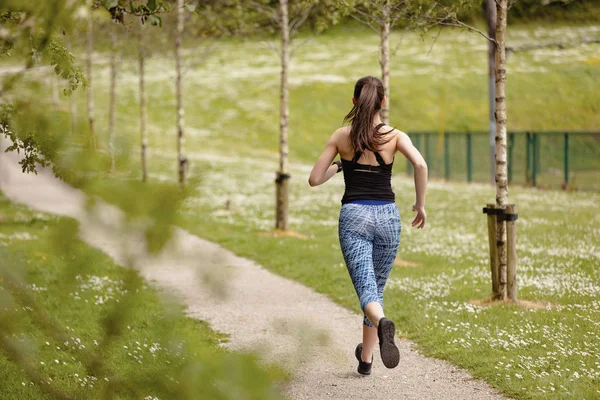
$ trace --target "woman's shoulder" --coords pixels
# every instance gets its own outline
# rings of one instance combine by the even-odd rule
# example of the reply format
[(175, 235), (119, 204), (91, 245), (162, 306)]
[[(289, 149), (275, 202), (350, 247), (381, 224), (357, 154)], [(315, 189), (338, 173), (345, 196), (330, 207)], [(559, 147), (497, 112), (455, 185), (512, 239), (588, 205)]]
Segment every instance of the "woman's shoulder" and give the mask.
[(334, 131), (334, 135), (348, 136), (350, 134), (351, 126), (343, 126)]
[(406, 135), (406, 133), (405, 133), (399, 129), (393, 126), (391, 126), (387, 124), (380, 126), (379, 131), (381, 133), (385, 133), (395, 135)]
[(350, 127), (348, 126), (344, 126), (339, 128), (334, 131), (331, 138), (336, 141), (342, 140), (346, 140), (349, 138), (350, 132)]

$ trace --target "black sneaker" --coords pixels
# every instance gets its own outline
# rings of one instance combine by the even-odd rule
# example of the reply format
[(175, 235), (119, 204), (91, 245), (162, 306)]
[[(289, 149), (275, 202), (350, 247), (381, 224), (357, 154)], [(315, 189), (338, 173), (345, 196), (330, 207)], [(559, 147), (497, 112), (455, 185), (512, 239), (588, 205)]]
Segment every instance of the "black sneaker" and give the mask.
[(399, 350), (395, 344), (395, 326), (392, 321), (384, 317), (380, 319), (378, 326), (378, 334), (381, 357), (383, 364), (388, 368), (395, 368), (399, 363)]
[(362, 351), (363, 347), (362, 343), (359, 343), (356, 348), (355, 352), (355, 356), (359, 362), (357, 372), (363, 375), (370, 375), (371, 373), (372, 365), (372, 361), (369, 363), (362, 361)]

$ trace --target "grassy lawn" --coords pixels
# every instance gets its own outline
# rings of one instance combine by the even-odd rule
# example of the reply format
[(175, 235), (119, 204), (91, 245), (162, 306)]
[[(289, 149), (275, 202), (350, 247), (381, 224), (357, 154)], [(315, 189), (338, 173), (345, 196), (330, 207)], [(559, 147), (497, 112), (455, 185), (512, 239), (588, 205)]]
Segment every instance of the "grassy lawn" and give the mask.
[[(490, 294), (486, 223), (481, 208), (496, 197), (492, 187), (432, 181), (428, 193), (429, 226), (423, 232), (410, 229), (414, 188), (404, 174), (405, 160), (397, 156), (393, 183), (405, 225), (399, 257), (417, 266), (394, 268), (386, 295), (386, 311), (404, 334), (417, 342), (424, 353), (452, 361), (511, 396), (521, 399), (592, 399), (600, 396), (600, 269), (600, 229), (598, 140), (585, 137), (573, 144), (575, 168), (572, 179), (586, 182), (587, 193), (553, 192), (511, 186), (510, 199), (518, 209), (519, 298), (538, 304), (540, 308), (524, 308), (506, 304), (483, 307), (477, 304)], [(304, 238), (263, 236), (274, 226), (274, 183), (278, 137), (278, 68), (276, 55), (259, 42), (222, 41), (201, 64), (188, 67), (186, 78), (187, 155), (191, 163), (189, 186), (193, 194), (183, 203), (179, 224), (199, 235), (219, 243), (277, 273), (303, 283), (358, 312), (358, 304), (340, 252), (336, 231), (343, 184), (340, 175), (326, 186), (312, 189), (305, 183), (312, 163), (349, 108), (352, 85), (359, 76), (378, 73), (376, 36), (355, 31), (319, 36), (298, 49), (291, 72), (290, 158), (291, 162), (290, 224)], [(455, 31), (444, 33), (428, 55), (432, 42), (410, 34), (404, 38), (393, 63), (391, 104), (393, 124), (404, 131), (437, 131), (442, 108), (446, 110), (445, 129), (455, 131), (482, 131), (487, 125), (486, 43), (476, 36)], [(600, 95), (592, 89), (600, 77), (597, 43), (561, 51), (538, 50), (510, 55), (508, 88), (509, 128), (516, 131), (571, 130), (599, 130)], [(171, 182), (176, 177), (174, 90), (172, 61), (157, 57), (150, 62), (148, 75), (150, 116), (150, 180)], [(127, 61), (121, 64), (118, 124), (118, 147), (125, 156), (135, 154), (131, 165), (123, 161), (115, 178), (136, 179), (139, 175), (136, 150), (138, 141), (137, 76), (135, 62)], [(598, 35), (597, 27), (515, 28), (509, 34), (510, 44)], [(105, 149), (108, 70), (101, 66), (95, 71), (98, 129)], [(542, 140), (542, 176), (554, 177), (562, 151), (561, 146)], [(481, 140), (476, 149), (475, 178), (485, 180), (487, 143)], [(464, 151), (460, 145), (452, 153), (456, 174), (463, 180)], [(84, 93), (74, 96), (84, 116)], [(434, 167), (444, 163), (435, 157), (427, 161)], [(444, 176), (438, 166), (431, 176)], [(545, 185), (557, 188), (558, 179)], [(400, 34), (394, 34), (394, 43), (400, 42)], [(521, 146), (514, 156), (523, 157)], [(522, 170), (514, 173), (522, 179)]]
[[(187, 146), (193, 152), (197, 150), (224, 152), (233, 141), (239, 155), (256, 155), (257, 150), (270, 153), (277, 150), (278, 142), (279, 72), (277, 55), (263, 42), (226, 40), (216, 42), (205, 55), (202, 45), (190, 48), (184, 68)], [(488, 130), (487, 69), (487, 43), (477, 35), (456, 30), (446, 30), (433, 45), (433, 38), (410, 34), (393, 33), (392, 48), (398, 46), (392, 61), (391, 96), (391, 124), (406, 132), (437, 132), (442, 125), (447, 132), (484, 132)], [(347, 31), (341, 28), (331, 33), (313, 38), (298, 48), (292, 61), (290, 75), (290, 128), (289, 139), (291, 160), (309, 162), (316, 158), (330, 133), (340, 125), (343, 117), (350, 109), (352, 86), (361, 75), (380, 75), (377, 50), (378, 37), (371, 32), (353, 28)], [(511, 53), (508, 59), (508, 80), (507, 85), (509, 130), (518, 132), (571, 131), (600, 131), (600, 96), (592, 88), (600, 78), (599, 43), (561, 49), (543, 49)], [(174, 68), (171, 58), (157, 52), (149, 62), (147, 76), (151, 149), (174, 150)], [(125, 141), (138, 148), (137, 62), (126, 57), (120, 65), (118, 101), (118, 147), (123, 149)], [(574, 185), (585, 190), (600, 190), (599, 168), (600, 136), (579, 136), (571, 139), (571, 180)], [(508, 41), (513, 46), (546, 41), (576, 40), (600, 35), (595, 26), (567, 27), (533, 27), (521, 26), (510, 29)], [(562, 143), (542, 137), (539, 186), (559, 188), (562, 181)], [(109, 73), (104, 62), (106, 54), (98, 54), (100, 63), (95, 71), (97, 118), (97, 131), (103, 136), (107, 123), (106, 113)], [(475, 180), (487, 182), (487, 168), (488, 141), (484, 138), (473, 142)], [(464, 137), (451, 139), (452, 179), (464, 180), (467, 175), (458, 171), (466, 169)], [(519, 136), (515, 145), (518, 151), (514, 161), (515, 182), (521, 183), (525, 177), (524, 137)], [(444, 176), (441, 146), (436, 141), (428, 159), (433, 176)], [(80, 92), (75, 95), (80, 115), (85, 115), (85, 93)], [(130, 48), (126, 53), (130, 57), (136, 53)], [(404, 170), (404, 163), (398, 163), (397, 169)], [(99, 141), (106, 148), (106, 136)]]
[[(0, 256), (2, 263), (0, 270), (0, 317), (4, 351), (0, 351), (0, 398), (14, 400), (55, 398), (40, 388), (46, 385), (78, 399), (156, 399), (196, 399), (200, 398), (237, 399), (243, 391), (252, 399), (279, 398), (271, 381), (284, 376), (275, 368), (267, 372), (260, 370), (252, 356), (234, 354), (222, 349), (219, 344), (227, 340), (225, 336), (211, 330), (205, 322), (185, 317), (182, 307), (161, 295), (135, 272), (117, 266), (108, 257), (76, 240), (69, 243), (69, 221), (34, 212), (0, 197)], [(24, 371), (35, 370), (36, 378)], [(99, 363), (90, 368), (94, 359)], [(14, 279), (18, 287), (11, 285)]]
[[(410, 229), (414, 191), (412, 183), (404, 178), (394, 178), (394, 187), (405, 224), (399, 258), (416, 266), (395, 268), (390, 278), (385, 301), (388, 316), (394, 319), (403, 334), (418, 342), (422, 351), (464, 367), (509, 395), (524, 399), (597, 398), (600, 393), (600, 353), (597, 346), (600, 335), (600, 252), (599, 244), (600, 198), (596, 194), (549, 192), (518, 188), (511, 191), (511, 200), (517, 204), (520, 217), (518, 224), (518, 274), (520, 299), (536, 303), (539, 308), (526, 308), (505, 304), (484, 307), (479, 304), (491, 291), (487, 251), (487, 229), (482, 207), (494, 199), (494, 190), (485, 186), (432, 183), (428, 193), (429, 226), (423, 232)], [(236, 169), (234, 157), (224, 157), (219, 162), (209, 158), (204, 165), (215, 165), (199, 187), (197, 196), (184, 205), (184, 224), (189, 230), (216, 241), (282, 275), (301, 282), (327, 295), (340, 304), (359, 312), (358, 304), (340, 253), (336, 230), (339, 202), (343, 189), (341, 178), (323, 187), (312, 189), (303, 182), (309, 171), (307, 166), (294, 167), (290, 210), (291, 228), (305, 238), (259, 236), (273, 226), (272, 172), (259, 161), (244, 160), (245, 169)], [(231, 210), (225, 210), (224, 203), (231, 200)]]

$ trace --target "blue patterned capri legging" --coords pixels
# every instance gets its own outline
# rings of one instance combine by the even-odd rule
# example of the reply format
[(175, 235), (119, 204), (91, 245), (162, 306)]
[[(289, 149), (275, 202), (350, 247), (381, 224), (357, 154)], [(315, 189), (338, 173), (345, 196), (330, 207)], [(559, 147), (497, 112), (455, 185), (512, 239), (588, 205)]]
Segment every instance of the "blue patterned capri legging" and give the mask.
[[(366, 305), (372, 302), (379, 302), (383, 308), (383, 291), (396, 257), (400, 242), (401, 226), (400, 214), (395, 203), (379, 205), (370, 205), (351, 203), (346, 203), (341, 208), (339, 220), (339, 238), (342, 251), (348, 271), (359, 299), (361, 308), (364, 312)], [(373, 326), (365, 314), (364, 324), (371, 327)]]

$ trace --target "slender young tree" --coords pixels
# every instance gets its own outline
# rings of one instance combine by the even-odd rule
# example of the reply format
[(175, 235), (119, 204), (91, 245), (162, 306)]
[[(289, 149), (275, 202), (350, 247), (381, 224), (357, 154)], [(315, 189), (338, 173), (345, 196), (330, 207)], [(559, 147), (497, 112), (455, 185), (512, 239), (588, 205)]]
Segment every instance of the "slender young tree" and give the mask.
[(288, 168), (288, 156), (289, 152), (288, 139), (289, 115), (289, 88), (288, 84), (289, 66), (295, 49), (292, 45), (293, 37), (300, 27), (305, 23), (313, 12), (315, 16), (314, 25), (318, 31), (338, 22), (351, 11), (350, 4), (354, 1), (324, 0), (310, 0), (289, 2), (289, 0), (280, 0), (276, 3), (268, 0), (249, 0), (243, 5), (249, 9), (255, 11), (261, 16), (267, 16), (267, 21), (258, 22), (257, 25), (262, 26), (268, 24), (276, 26), (280, 37), (280, 48), (275, 50), (280, 57), (280, 96), (279, 141), (279, 168), (276, 174), (276, 215), (275, 228), (279, 230), (288, 230), (288, 196), (290, 175)]
[(380, 114), (382, 121), (387, 124), (389, 121), (390, 93), (390, 50), (389, 46), (390, 42), (391, 26), (391, 5), (389, 0), (386, 0), (382, 6), (382, 18), (380, 40), (381, 41), (380, 46), (381, 52), (379, 61), (381, 69), (382, 81), (384, 88), (384, 94), (386, 98), (386, 102), (382, 106)]
[(116, 108), (116, 93), (117, 69), (117, 62), (118, 42), (117, 31), (118, 25), (115, 23), (111, 23), (110, 26), (111, 50), (110, 73), (109, 109), (109, 125), (108, 127), (109, 139), (108, 143), (109, 153), (111, 160), (111, 172), (115, 172), (115, 142)]
[(389, 123), (390, 97), (390, 78), (391, 62), (390, 39), (392, 29), (396, 22), (404, 17), (408, 9), (406, 0), (376, 0), (374, 1), (360, 1), (353, 10), (352, 16), (358, 21), (368, 26), (379, 35), (380, 39), (379, 54), (379, 63), (381, 71), (381, 79), (384, 86), (384, 93), (387, 101), (383, 104), (380, 114), (384, 123)]
[[(495, 32), (495, 38), (487, 35), (483, 32), (460, 21), (455, 17), (438, 20), (439, 24), (465, 28), (478, 33), (493, 44), (494, 52), (494, 97), (495, 151), (494, 155), (495, 161), (496, 207), (504, 210), (508, 204), (507, 151), (507, 120), (506, 87), (507, 74), (506, 67), (506, 43), (507, 17), (509, 8), (517, 0), (494, 0), (496, 11)], [(498, 258), (499, 288), (499, 293), (494, 293), (494, 297), (499, 300), (507, 299), (507, 269), (506, 226), (504, 221), (498, 221), (496, 231), (496, 242)]]
[[(496, 134), (495, 117), (495, 56), (496, 50), (495, 43), (491, 40), (488, 43), (488, 69), (489, 83), (488, 87), (489, 99), (489, 125), (490, 167), (490, 180), (492, 184), (495, 184), (495, 138)], [(497, 16), (495, 0), (486, 0), (486, 17), (488, 28), (488, 36), (492, 39), (495, 39), (496, 23)]]
[(289, 65), (292, 51), (291, 46), (291, 41), (294, 34), (307, 19), (314, 5), (309, 3), (296, 5), (293, 18), (290, 22), (290, 5), (288, 0), (280, 0), (276, 7), (256, 1), (252, 1), (252, 7), (268, 17), (271, 22), (278, 27), (280, 38), (280, 47), (277, 51), (280, 57), (280, 100), (279, 137), (279, 168), (276, 174), (276, 215), (275, 228), (279, 230), (288, 230), (288, 198), (289, 186), (288, 155), (289, 151), (288, 142), (289, 110), (289, 89), (288, 85)]
[(88, 83), (87, 90), (87, 104), (88, 120), (90, 132), (90, 142), (93, 148), (96, 148), (95, 127), (94, 110), (93, 87), (93, 47), (94, 27), (92, 10), (90, 3), (87, 13), (87, 23), (88, 23), (86, 35), (86, 48), (87, 52), (86, 67), (86, 71)]
[[(78, 119), (77, 111), (77, 102), (75, 98), (75, 93), (72, 93), (69, 97), (70, 109), (71, 131), (71, 135), (75, 136), (77, 132), (77, 117)], [(72, 46), (70, 38), (67, 35), (66, 42), (66, 48), (72, 52)]]
[(379, 63), (381, 70), (381, 75), (386, 101), (383, 105), (380, 113), (383, 123), (389, 123), (390, 97), (390, 75), (391, 63), (390, 40), (391, 31), (396, 22), (405, 16), (408, 8), (406, 0), (375, 0), (373, 1), (359, 1), (353, 10), (352, 17), (358, 21), (368, 26), (380, 36), (380, 42)]
[(457, 0), (450, 6), (442, 5), (434, 0), (421, 0), (417, 2), (405, 0), (357, 0), (353, 6), (351, 16), (358, 21), (371, 28), (380, 38), (379, 62), (381, 70), (381, 79), (384, 86), (386, 101), (381, 110), (381, 117), (383, 122), (388, 123), (391, 100), (390, 90), (391, 58), (396, 53), (398, 46), (394, 50), (390, 49), (391, 30), (401, 21), (405, 26), (405, 30), (416, 29), (430, 29), (464, 8), (471, 7), (479, 0)]
[(142, 175), (142, 181), (147, 182), (147, 160), (146, 156), (147, 146), (147, 106), (145, 86), (145, 64), (146, 54), (144, 38), (144, 25), (140, 24), (138, 29), (139, 65), (139, 78), (140, 116), (141, 155)]
[(181, 189), (183, 188), (185, 183), (185, 173), (187, 161), (186, 157), (184, 155), (185, 148), (184, 125), (184, 110), (183, 105), (182, 82), (182, 42), (184, 27), (184, 10), (185, 4), (184, 0), (178, 0), (177, 5), (177, 24), (175, 44), (176, 72), (176, 91), (177, 113), (177, 143), (178, 165), (178, 181)]
[[(496, 0), (497, 18), (496, 30), (495, 73), (495, 107), (496, 129), (495, 147), (496, 173), (496, 205), (502, 208), (506, 208), (508, 200), (507, 155), (507, 117), (506, 94), (506, 39), (508, 0)], [(506, 237), (506, 228), (504, 223), (498, 223), (497, 230), (498, 256), (500, 279), (500, 291), (503, 298), (506, 298), (506, 280), (507, 260)]]
[(276, 206), (276, 229), (288, 230), (288, 180), (289, 176), (288, 171), (288, 130), (289, 108), (289, 97), (288, 78), (290, 35), (288, 7), (288, 0), (280, 0), (280, 17), (281, 39), (281, 63), (280, 86), (280, 140), (279, 145), (280, 159), (279, 168), (276, 181), (277, 185)]

